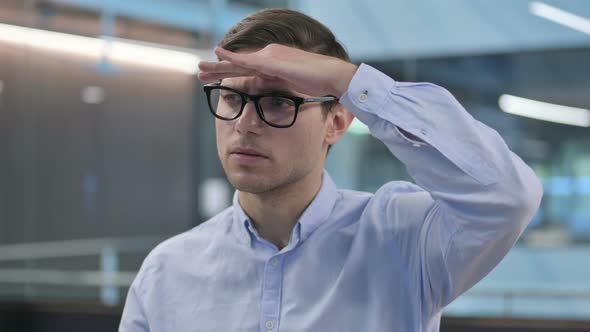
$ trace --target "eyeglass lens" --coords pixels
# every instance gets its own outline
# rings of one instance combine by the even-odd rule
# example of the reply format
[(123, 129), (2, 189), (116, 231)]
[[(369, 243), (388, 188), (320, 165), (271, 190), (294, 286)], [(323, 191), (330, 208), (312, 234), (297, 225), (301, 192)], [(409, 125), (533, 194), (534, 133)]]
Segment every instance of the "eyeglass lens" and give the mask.
[[(294, 101), (288, 98), (275, 96), (267, 96), (259, 99), (258, 103), (265, 121), (272, 124), (280, 126), (288, 125), (292, 123), (296, 112), (296, 106)], [(212, 89), (210, 95), (210, 105), (213, 111), (218, 116), (226, 120), (231, 120), (236, 118), (241, 110), (245, 100), (240, 94), (229, 90), (221, 89)]]

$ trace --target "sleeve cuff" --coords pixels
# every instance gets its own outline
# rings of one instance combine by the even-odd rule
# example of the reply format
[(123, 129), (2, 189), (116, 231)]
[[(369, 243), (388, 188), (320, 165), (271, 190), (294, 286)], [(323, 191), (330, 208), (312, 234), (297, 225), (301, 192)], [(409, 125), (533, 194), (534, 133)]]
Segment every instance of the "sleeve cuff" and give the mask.
[(389, 91), (394, 88), (396, 83), (393, 79), (368, 65), (362, 63), (357, 70), (350, 83), (347, 91), (340, 97), (340, 102), (356, 116), (362, 111), (381, 109), (389, 98)]

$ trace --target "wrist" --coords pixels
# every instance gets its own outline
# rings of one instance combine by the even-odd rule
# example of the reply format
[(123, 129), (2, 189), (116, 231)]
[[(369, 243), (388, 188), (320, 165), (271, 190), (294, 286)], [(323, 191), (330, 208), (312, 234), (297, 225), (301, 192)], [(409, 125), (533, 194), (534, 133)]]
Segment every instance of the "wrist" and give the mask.
[(337, 75), (338, 79), (335, 81), (336, 85), (333, 92), (334, 95), (340, 98), (347, 91), (349, 86), (352, 79), (356, 73), (358, 66), (352, 63), (342, 61), (343, 65), (338, 71), (341, 74)]

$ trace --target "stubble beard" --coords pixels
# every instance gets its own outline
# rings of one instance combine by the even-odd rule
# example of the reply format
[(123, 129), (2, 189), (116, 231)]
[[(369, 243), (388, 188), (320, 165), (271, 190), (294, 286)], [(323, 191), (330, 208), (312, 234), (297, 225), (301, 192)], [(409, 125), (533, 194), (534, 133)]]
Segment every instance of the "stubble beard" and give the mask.
[(299, 181), (311, 173), (313, 169), (299, 169), (292, 167), (287, 167), (288, 169), (277, 170), (275, 171), (272, 170), (265, 174), (258, 171), (251, 171), (250, 174), (248, 170), (242, 169), (235, 170), (230, 167), (223, 165), (224, 170), (227, 178), (234, 188), (239, 191), (259, 195), (277, 193), (285, 190), (293, 184)]

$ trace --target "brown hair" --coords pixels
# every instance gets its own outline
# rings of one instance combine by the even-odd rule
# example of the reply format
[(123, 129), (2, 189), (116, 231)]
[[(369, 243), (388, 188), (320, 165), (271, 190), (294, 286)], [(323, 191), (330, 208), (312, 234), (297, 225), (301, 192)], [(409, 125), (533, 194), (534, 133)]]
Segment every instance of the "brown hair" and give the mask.
[[(229, 30), (219, 42), (219, 46), (233, 52), (249, 49), (261, 49), (270, 44), (274, 43), (296, 48), (306, 51), (334, 57), (350, 62), (350, 59), (346, 51), (328, 28), (318, 21), (302, 13), (287, 9), (274, 8), (261, 10), (246, 17)], [(323, 103), (324, 115), (338, 102)]]

